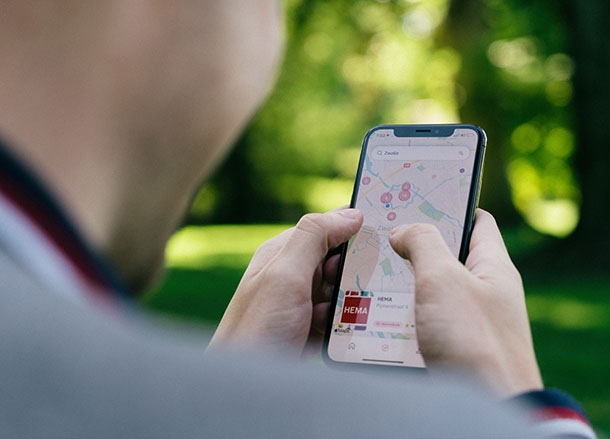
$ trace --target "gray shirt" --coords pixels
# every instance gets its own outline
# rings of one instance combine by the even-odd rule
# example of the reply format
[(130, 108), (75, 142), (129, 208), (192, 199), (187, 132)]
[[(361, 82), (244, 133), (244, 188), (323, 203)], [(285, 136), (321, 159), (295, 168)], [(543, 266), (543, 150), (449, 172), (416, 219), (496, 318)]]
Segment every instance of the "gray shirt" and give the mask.
[(111, 314), (57, 295), (35, 281), (25, 268), (14, 261), (0, 247), (0, 437), (5, 438), (229, 438), (406, 437), (523, 438), (533, 436), (521, 413), (516, 409), (498, 405), (489, 396), (455, 380), (424, 380), (407, 374), (385, 377), (332, 371), (321, 365), (297, 365), (280, 359), (257, 356), (251, 352), (204, 355), (205, 338), (198, 334), (166, 329), (134, 313)]

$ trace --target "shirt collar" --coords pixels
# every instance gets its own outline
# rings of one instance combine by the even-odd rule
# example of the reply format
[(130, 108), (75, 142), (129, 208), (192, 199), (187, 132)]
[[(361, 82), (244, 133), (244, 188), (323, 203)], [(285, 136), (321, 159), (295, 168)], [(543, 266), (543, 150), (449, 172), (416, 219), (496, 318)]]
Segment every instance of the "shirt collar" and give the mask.
[(126, 290), (122, 283), (109, 266), (85, 241), (59, 204), (26, 167), (10, 154), (4, 145), (0, 140), (0, 221), (4, 224), (0, 232), (0, 241), (20, 262), (50, 288), (80, 290), (70, 295), (84, 295), (102, 302), (110, 302), (112, 297), (127, 297)]

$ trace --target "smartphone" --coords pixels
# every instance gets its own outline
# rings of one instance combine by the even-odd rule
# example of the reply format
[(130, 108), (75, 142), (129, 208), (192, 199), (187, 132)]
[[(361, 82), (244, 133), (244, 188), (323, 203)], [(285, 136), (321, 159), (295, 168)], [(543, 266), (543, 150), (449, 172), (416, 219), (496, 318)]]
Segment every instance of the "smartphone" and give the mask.
[(437, 226), (454, 255), (463, 263), (467, 256), (474, 215), (478, 202), (486, 141), (485, 132), (477, 126), (462, 124), (444, 124), (440, 125), (383, 125), (372, 128), (364, 138), (351, 204), (362, 211), (364, 218), (363, 226), (342, 249), (336, 284), (331, 303), (329, 321), (324, 342), (323, 357), (328, 364), (355, 367), (388, 366), (408, 368), (426, 368), (418, 347), (414, 309), (414, 277), (411, 264), (394, 252), (389, 243), (389, 234), (396, 227), (404, 224), (427, 223)]

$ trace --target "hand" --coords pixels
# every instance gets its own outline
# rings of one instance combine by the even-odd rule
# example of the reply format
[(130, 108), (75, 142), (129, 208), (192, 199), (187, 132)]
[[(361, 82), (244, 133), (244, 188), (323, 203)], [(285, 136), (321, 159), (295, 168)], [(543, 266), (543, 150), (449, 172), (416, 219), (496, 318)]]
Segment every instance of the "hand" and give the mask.
[(521, 277), (510, 259), (494, 219), (490, 214), (479, 209), (476, 216), (467, 262), (463, 266), (450, 251), (436, 227), (425, 224), (418, 224), (396, 229), (390, 238), (391, 245), (398, 254), (412, 263), (415, 277), (415, 315), (419, 347), (427, 365), (433, 370), (438, 365), (458, 367), (471, 371), (502, 397), (529, 390), (542, 388), (542, 381), (534, 352)]
[(327, 259), (328, 252), (345, 242), (360, 229), (363, 219), (360, 211), (353, 209), (340, 209), (323, 214), (310, 214), (303, 217), (294, 228), (287, 230), (263, 244), (254, 255), (228, 307), (210, 344), (210, 349), (233, 346), (277, 351), (285, 355), (300, 355), (308, 339), (313, 321), (325, 322), (331, 292), (329, 280), (333, 283), (337, 265), (337, 257)]

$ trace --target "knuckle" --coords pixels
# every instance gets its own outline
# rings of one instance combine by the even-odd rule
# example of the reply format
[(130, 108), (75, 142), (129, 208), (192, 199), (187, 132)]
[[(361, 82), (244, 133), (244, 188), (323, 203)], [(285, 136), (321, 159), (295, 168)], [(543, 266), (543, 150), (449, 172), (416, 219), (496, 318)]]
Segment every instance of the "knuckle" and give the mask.
[(448, 285), (457, 285), (461, 279), (462, 275), (461, 270), (453, 264), (441, 261), (434, 266), (420, 271), (416, 273), (415, 285), (416, 291), (423, 291), (434, 290), (444, 288)]
[(313, 214), (307, 214), (300, 219), (295, 228), (296, 235), (294, 235), (295, 239), (310, 241), (310, 245), (320, 246), (319, 251), (324, 254), (328, 252), (328, 244), (327, 240), (328, 234), (327, 230), (328, 226), (325, 221), (325, 218), (323, 214), (315, 213)]
[(279, 234), (263, 242), (256, 250), (253, 255), (252, 259), (256, 259), (260, 258), (265, 259), (269, 259), (275, 255), (284, 245), (286, 240), (294, 231), (294, 227), (292, 227), (283, 231)]
[(408, 250), (404, 244), (403, 238), (400, 232), (389, 236), (389, 242), (393, 249), (403, 258), (408, 259)]
[(294, 228), (290, 228), (285, 230), (278, 235), (268, 239), (261, 244), (258, 248), (256, 252), (260, 251), (264, 252), (268, 250), (275, 250), (280, 247), (281, 247), (282, 243), (282, 238), (286, 235), (290, 235)]
[(303, 216), (296, 225), (296, 229), (310, 233), (317, 233), (323, 230), (323, 214), (317, 213), (310, 213)]
[(256, 258), (266, 254), (268, 252), (273, 251), (274, 246), (273, 241), (272, 239), (271, 239), (264, 242), (256, 249), (254, 253), (253, 258)]
[(418, 273), (415, 280), (415, 287), (416, 291), (426, 291), (431, 289), (435, 289), (438, 285), (438, 274), (430, 270), (426, 270)]
[(408, 228), (406, 234), (409, 239), (414, 239), (425, 238), (439, 233), (437, 228), (433, 225), (424, 223), (420, 223), (412, 225)]

